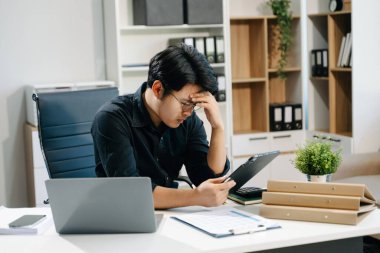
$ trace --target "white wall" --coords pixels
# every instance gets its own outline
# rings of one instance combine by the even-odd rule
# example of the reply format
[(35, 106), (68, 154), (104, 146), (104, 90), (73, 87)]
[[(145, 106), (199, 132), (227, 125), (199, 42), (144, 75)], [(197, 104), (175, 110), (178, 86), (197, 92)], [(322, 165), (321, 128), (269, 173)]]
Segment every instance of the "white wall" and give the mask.
[(105, 75), (102, 0), (0, 0), (0, 205), (15, 206), (27, 206), (26, 176), (23, 135), (23, 125), (25, 121), (25, 102), (23, 86), (30, 83), (36, 83), (95, 80), (100, 79), (105, 79)]
[(380, 0), (368, 0), (364, 2), (357, 0), (352, 0), (352, 15), (353, 51), (353, 87), (352, 91), (353, 103), (353, 122), (354, 150), (355, 153), (373, 152), (379, 150), (380, 146), (380, 73), (380, 29), (379, 31), (380, 17), (378, 11), (380, 8)]

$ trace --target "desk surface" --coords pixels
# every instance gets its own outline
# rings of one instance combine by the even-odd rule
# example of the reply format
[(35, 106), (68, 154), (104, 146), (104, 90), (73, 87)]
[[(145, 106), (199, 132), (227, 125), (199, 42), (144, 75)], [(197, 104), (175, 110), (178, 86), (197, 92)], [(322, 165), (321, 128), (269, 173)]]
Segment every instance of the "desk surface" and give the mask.
[[(200, 251), (215, 252), (239, 252), (256, 251), (286, 247), (328, 241), (374, 234), (380, 234), (380, 209), (370, 212), (357, 226), (306, 222), (278, 220), (283, 228), (251, 234), (235, 236), (216, 239), (170, 218), (171, 215), (177, 215), (203, 209), (199, 207), (188, 207), (162, 212), (165, 216), (157, 232), (150, 234), (118, 234), (96, 235), (58, 235), (53, 226), (42, 235), (22, 235), (0, 236), (1, 252), (107, 252), (196, 252)], [(247, 206), (252, 211), (258, 213), (259, 206)]]

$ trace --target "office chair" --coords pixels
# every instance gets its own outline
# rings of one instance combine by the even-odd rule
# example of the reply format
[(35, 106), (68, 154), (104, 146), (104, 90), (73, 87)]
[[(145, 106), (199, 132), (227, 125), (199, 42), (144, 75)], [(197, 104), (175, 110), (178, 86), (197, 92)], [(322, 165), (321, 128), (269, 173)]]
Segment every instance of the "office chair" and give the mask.
[(118, 95), (118, 91), (117, 87), (102, 88), (51, 92), (38, 93), (33, 94), (33, 100), (36, 102), (38, 122), (38, 129), (41, 147), (48, 173), (50, 178), (73, 178), (96, 177), (93, 141), (90, 131), (94, 117), (99, 108), (106, 102)]
[(195, 188), (195, 185), (193, 184), (188, 176), (179, 176), (173, 181), (180, 181), (185, 183), (191, 188)]

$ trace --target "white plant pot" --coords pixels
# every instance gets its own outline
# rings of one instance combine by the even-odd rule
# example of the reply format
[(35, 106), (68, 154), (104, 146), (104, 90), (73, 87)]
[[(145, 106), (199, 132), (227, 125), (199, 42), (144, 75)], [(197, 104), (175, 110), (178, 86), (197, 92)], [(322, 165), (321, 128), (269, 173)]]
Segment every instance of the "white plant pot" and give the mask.
[(331, 174), (327, 174), (325, 175), (307, 175), (307, 180), (311, 182), (330, 182), (331, 180)]

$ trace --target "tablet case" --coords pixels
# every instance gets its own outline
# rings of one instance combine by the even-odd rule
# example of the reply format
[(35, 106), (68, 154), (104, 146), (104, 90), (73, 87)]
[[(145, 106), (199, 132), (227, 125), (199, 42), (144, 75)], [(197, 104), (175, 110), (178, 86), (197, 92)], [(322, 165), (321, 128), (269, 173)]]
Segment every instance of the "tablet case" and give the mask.
[(235, 181), (236, 185), (232, 188), (231, 188), (230, 192), (234, 193), (252, 178), (257, 174), (266, 166), (276, 157), (281, 153), (278, 151), (274, 151), (270, 152), (257, 154), (253, 156), (250, 158), (230, 175), (229, 178)]

